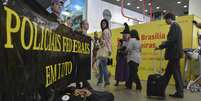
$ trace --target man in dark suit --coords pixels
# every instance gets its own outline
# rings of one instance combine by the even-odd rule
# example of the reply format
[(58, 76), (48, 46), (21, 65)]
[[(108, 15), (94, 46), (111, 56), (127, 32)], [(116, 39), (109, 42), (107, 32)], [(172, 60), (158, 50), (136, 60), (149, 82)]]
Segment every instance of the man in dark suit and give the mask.
[(167, 24), (170, 25), (170, 29), (167, 36), (167, 41), (163, 42), (158, 48), (155, 49), (165, 49), (165, 59), (169, 61), (168, 62), (167, 66), (166, 71), (163, 77), (164, 83), (165, 88), (166, 88), (170, 79), (173, 73), (174, 81), (175, 79), (176, 92), (174, 94), (170, 94), (169, 96), (179, 98), (183, 98), (184, 94), (183, 93), (183, 83), (180, 70), (180, 59), (181, 59), (183, 54), (182, 43), (182, 31), (179, 25), (175, 21), (175, 15), (171, 13), (167, 13), (164, 17)]

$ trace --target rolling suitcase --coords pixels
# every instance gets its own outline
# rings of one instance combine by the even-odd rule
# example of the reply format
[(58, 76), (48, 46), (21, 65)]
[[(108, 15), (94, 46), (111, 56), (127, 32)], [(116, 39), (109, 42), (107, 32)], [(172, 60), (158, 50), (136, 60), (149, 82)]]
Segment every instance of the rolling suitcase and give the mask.
[[(165, 83), (164, 85), (162, 78), (163, 80), (163, 76), (161, 75), (162, 67), (162, 52), (161, 50), (160, 65), (160, 72), (158, 73), (152, 74), (148, 76), (147, 87), (147, 97), (153, 97), (151, 98), (155, 97), (154, 98), (164, 99), (165, 97)], [(154, 67), (155, 70), (154, 70), (156, 73), (156, 69), (155, 68), (157, 67)]]
[(162, 75), (158, 74), (151, 74), (153, 75), (149, 75), (147, 85), (147, 96), (149, 97), (153, 97), (164, 98), (165, 96), (165, 87), (162, 80)]

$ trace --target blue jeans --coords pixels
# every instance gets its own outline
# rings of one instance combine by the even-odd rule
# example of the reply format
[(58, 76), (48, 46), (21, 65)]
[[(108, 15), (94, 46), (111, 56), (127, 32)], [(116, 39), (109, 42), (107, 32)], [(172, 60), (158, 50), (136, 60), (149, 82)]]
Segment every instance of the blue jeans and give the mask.
[(99, 71), (100, 75), (99, 76), (98, 83), (102, 83), (103, 82), (103, 78), (104, 76), (104, 81), (105, 83), (109, 83), (109, 79), (107, 65), (107, 58), (103, 57), (100, 57), (99, 60), (99, 65), (98, 63)]

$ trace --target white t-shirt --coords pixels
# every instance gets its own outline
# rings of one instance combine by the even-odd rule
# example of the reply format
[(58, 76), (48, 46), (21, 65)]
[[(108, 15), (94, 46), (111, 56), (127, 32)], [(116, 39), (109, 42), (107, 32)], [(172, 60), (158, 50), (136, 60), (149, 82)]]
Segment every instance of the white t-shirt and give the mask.
[(141, 51), (140, 53), (141, 49), (141, 45), (138, 39), (137, 41), (135, 38), (131, 38), (128, 43), (127, 48), (128, 53), (127, 58), (127, 62), (133, 61), (134, 62), (138, 63), (139, 64), (141, 60)]

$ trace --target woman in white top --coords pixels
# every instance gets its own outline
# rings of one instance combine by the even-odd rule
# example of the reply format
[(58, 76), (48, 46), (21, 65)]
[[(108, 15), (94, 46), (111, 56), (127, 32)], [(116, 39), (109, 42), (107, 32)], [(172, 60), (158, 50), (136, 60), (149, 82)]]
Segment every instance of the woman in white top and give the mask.
[(138, 32), (136, 30), (132, 30), (130, 31), (130, 35), (131, 39), (130, 37), (127, 47), (127, 52), (128, 52), (127, 56), (127, 60), (129, 68), (129, 79), (126, 85), (127, 88), (130, 89), (132, 88), (132, 82), (134, 81), (136, 84), (136, 88), (137, 90), (141, 90), (142, 88), (138, 74), (138, 68), (140, 63), (141, 55), (141, 45), (139, 39)]
[(103, 76), (104, 78), (104, 82), (105, 82), (104, 86), (106, 86), (110, 84), (109, 79), (107, 65), (108, 60), (107, 62), (108, 57), (112, 54), (111, 53), (112, 49), (110, 48), (112, 47), (111, 42), (111, 30), (109, 28), (109, 24), (107, 20), (105, 19), (104, 18), (101, 22), (101, 26), (102, 32), (101, 41), (102, 45), (101, 43), (101, 47), (98, 51), (97, 54), (97, 56), (99, 60), (99, 64), (98, 64), (100, 76), (99, 76), (97, 84), (98, 85), (103, 82)]

